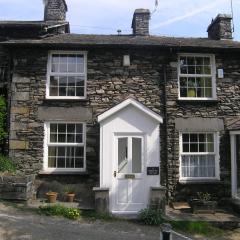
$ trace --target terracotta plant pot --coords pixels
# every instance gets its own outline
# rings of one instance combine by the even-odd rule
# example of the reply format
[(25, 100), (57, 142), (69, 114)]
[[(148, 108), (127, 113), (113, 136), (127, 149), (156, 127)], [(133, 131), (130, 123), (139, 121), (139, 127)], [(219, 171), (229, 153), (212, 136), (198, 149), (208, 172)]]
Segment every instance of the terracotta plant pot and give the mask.
[(75, 197), (75, 193), (67, 193), (67, 202), (73, 202)]
[(54, 192), (50, 192), (46, 193), (47, 198), (49, 203), (55, 203), (57, 198), (58, 193)]

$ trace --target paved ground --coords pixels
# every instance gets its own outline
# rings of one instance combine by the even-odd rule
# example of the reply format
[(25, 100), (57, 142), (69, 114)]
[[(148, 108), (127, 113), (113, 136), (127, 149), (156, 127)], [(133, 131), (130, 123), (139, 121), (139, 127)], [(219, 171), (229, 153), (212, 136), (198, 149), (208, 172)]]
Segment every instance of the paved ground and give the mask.
[[(40, 216), (34, 213), (20, 211), (10, 207), (7, 207), (0, 203), (0, 240), (67, 240), (65, 239), (74, 240), (159, 240), (159, 228), (142, 226), (124, 221), (105, 222), (97, 221), (91, 223), (89, 222), (73, 221), (62, 218)], [(174, 236), (173, 240), (182, 240), (185, 238)]]

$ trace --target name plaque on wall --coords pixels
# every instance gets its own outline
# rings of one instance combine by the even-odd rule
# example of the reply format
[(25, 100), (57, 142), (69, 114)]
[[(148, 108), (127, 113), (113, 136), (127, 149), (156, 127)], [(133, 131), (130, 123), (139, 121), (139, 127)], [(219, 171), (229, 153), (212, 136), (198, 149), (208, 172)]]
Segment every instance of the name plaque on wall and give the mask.
[(147, 167), (147, 175), (159, 175), (159, 167)]

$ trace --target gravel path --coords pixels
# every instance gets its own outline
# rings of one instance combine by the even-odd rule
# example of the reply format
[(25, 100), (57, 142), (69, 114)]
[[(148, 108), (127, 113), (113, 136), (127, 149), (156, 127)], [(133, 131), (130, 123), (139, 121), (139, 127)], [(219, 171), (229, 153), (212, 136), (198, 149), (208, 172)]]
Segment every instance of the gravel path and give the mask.
[[(72, 221), (64, 218), (54, 217), (40, 216), (34, 213), (20, 211), (16, 209), (0, 204), (0, 239), (3, 240), (72, 240), (159, 240), (159, 228), (153, 227), (142, 226), (124, 221), (103, 222), (99, 221), (92, 222)], [(184, 238), (174, 236), (173, 240), (184, 240)]]

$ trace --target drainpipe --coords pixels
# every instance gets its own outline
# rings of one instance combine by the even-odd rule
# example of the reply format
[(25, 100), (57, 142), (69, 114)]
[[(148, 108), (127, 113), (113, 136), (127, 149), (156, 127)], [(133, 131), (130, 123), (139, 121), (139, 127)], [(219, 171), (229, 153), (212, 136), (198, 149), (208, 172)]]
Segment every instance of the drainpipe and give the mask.
[(167, 107), (167, 93), (166, 89), (167, 81), (167, 65), (165, 62), (163, 65), (163, 70), (164, 88), (164, 110), (165, 128), (165, 133), (166, 149), (165, 148), (166, 152), (165, 154), (166, 160), (165, 172), (166, 174), (166, 186), (167, 192), (166, 197), (167, 203), (169, 199), (168, 192), (168, 130), (167, 126), (168, 124)]

